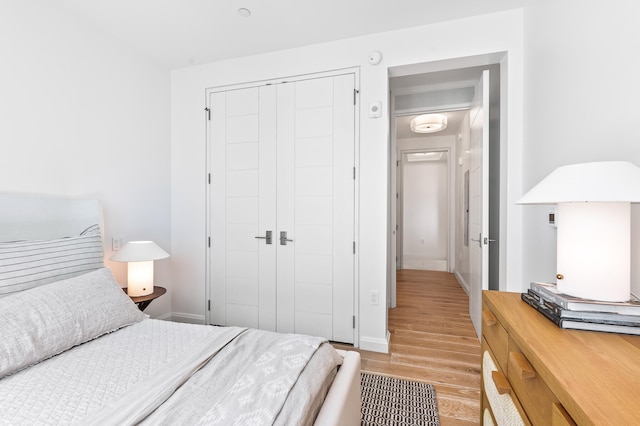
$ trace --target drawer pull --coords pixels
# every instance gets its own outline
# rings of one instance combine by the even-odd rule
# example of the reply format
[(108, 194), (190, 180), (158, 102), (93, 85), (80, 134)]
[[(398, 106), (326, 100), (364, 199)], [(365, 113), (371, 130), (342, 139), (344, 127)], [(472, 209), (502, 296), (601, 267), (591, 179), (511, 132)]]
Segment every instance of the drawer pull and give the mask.
[(517, 374), (523, 381), (525, 380), (532, 379), (536, 377), (535, 371), (531, 365), (522, 353), (518, 352), (510, 352), (509, 354), (510, 364), (512, 364)]
[(506, 377), (499, 371), (494, 370), (490, 373), (492, 373), (492, 379), (497, 389), (499, 394), (509, 394), (511, 391), (511, 387)]
[(496, 318), (491, 312), (487, 310), (483, 310), (482, 315), (482, 317), (484, 325), (488, 326), (492, 326), (496, 324), (497, 322)]

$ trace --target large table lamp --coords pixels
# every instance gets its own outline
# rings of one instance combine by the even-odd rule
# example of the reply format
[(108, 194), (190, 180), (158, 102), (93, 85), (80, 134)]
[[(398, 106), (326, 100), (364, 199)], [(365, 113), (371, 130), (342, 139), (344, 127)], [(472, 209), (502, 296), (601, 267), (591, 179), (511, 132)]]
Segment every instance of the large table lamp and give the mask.
[(565, 294), (586, 299), (613, 302), (630, 300), (631, 260), (631, 203), (640, 202), (640, 168), (629, 162), (618, 161), (575, 164), (559, 167), (534, 187), (519, 200), (517, 204), (557, 204), (557, 290)]
[(111, 256), (110, 260), (121, 262), (128, 262), (127, 293), (131, 297), (148, 295), (154, 292), (154, 260), (164, 259), (170, 255), (152, 241), (132, 241), (127, 243), (124, 247)]

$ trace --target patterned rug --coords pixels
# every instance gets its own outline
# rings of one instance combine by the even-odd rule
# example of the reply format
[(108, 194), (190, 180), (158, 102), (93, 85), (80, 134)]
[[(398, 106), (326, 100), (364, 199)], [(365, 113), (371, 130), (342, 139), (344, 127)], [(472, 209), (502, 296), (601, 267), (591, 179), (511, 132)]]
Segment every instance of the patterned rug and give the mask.
[(439, 426), (439, 421), (435, 390), (433, 385), (362, 372), (361, 376), (362, 396), (362, 425), (418, 425)]

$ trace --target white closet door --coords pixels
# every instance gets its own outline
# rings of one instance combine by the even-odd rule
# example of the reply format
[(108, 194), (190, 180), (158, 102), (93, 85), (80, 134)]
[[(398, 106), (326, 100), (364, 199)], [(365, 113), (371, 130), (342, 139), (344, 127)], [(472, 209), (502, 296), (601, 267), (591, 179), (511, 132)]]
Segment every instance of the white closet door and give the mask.
[(278, 238), (284, 230), (290, 240), (284, 245), (278, 240), (277, 268), (278, 331), (309, 334), (349, 343), (353, 343), (354, 269), (353, 243), (354, 239), (354, 107), (353, 103), (354, 75), (346, 75), (299, 81), (278, 86), (278, 209), (277, 220)]
[[(355, 201), (354, 158), (355, 137), (354, 74), (348, 74), (215, 93), (210, 94), (210, 163), (211, 167), (210, 222), (211, 241), (210, 266), (211, 324), (236, 325), (286, 332), (323, 336), (330, 340), (353, 343), (354, 289), (354, 205)], [(267, 230), (272, 232), (272, 244), (267, 244), (263, 238)], [(284, 231), (288, 241), (279, 239)]]
[(211, 324), (235, 325), (275, 330), (276, 242), (268, 246), (263, 238), (268, 229), (275, 234), (275, 193), (276, 189), (275, 170), (276, 137), (275, 116), (275, 88), (266, 86), (214, 93), (210, 97), (211, 113), (211, 225), (210, 275), (211, 283)]

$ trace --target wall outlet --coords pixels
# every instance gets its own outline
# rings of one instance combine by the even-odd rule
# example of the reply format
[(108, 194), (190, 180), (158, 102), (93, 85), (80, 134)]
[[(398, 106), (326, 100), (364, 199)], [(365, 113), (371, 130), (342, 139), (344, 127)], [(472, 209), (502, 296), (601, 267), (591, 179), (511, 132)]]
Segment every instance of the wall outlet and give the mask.
[(371, 305), (375, 305), (375, 306), (379, 305), (379, 292), (375, 290), (371, 291)]

